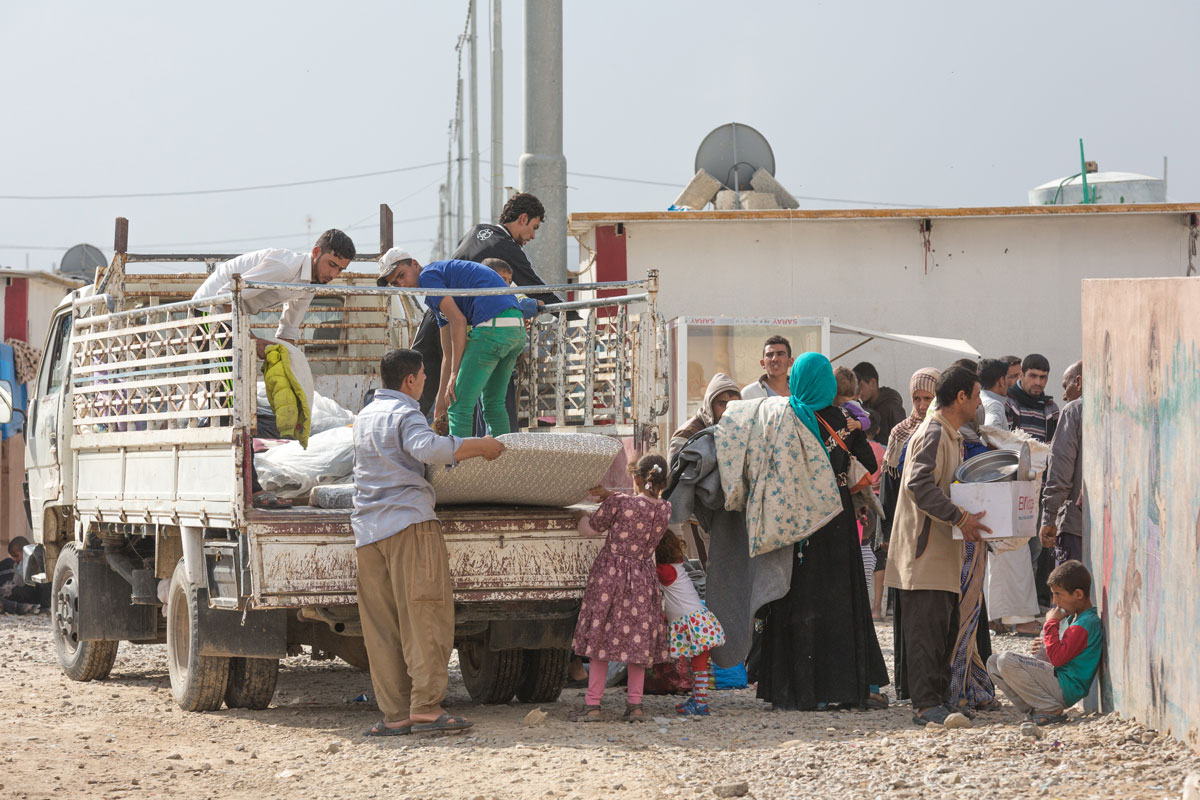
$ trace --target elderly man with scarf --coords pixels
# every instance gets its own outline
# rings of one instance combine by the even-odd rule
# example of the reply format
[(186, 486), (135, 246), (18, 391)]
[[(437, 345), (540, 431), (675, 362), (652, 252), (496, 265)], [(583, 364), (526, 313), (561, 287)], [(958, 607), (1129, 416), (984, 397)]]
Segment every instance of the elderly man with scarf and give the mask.
[(673, 433), (669, 443), (668, 462), (673, 463), (677, 454), (690, 439), (701, 431), (717, 423), (721, 418), (729, 402), (742, 399), (739, 387), (729, 376), (723, 373), (716, 373), (710, 381), (696, 415)]
[(887, 566), (887, 555), (906, 448), (909, 439), (926, 417), (934, 398), (934, 390), (941, 373), (937, 368), (928, 367), (917, 371), (910, 378), (910, 397), (914, 408), (909, 417), (893, 427), (886, 445), (883, 472), (880, 485), (880, 499), (884, 513), (880, 531), (880, 541), (875, 542), (876, 570), (874, 578), (875, 594), (872, 607), (873, 619), (883, 619), (883, 575)]
[(875, 456), (862, 429), (850, 430), (848, 413), (832, 404), (838, 388), (831, 364), (824, 355), (809, 352), (796, 359), (789, 376), (790, 406), (803, 426), (813, 433), (824, 448), (835, 476), (841, 501), (841, 512), (796, 548), (789, 593), (766, 607), (757, 698), (771, 702), (775, 709), (819, 710), (827, 707), (886, 708), (887, 701), (878, 688), (888, 683), (887, 671), (872, 622), (854, 512), (847, 484), (851, 454), (873, 473), (876, 468)]

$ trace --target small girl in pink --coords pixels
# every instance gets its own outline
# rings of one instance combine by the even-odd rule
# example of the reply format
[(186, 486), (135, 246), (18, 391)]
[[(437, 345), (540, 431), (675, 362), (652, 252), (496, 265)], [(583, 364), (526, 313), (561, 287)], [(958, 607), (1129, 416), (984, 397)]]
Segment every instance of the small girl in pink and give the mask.
[(670, 504), (660, 498), (668, 479), (667, 464), (660, 455), (644, 455), (630, 470), (638, 490), (636, 495), (613, 493), (599, 486), (590, 492), (603, 500), (598, 510), (583, 522), (596, 532), (607, 532), (607, 538), (590, 571), (574, 635), (573, 652), (590, 659), (588, 686), (584, 708), (571, 713), (571, 719), (582, 722), (601, 721), (600, 701), (603, 694), (609, 660), (627, 664), (627, 700), (624, 718), (632, 722), (645, 722), (642, 700), (646, 667), (668, 660), (667, 636), (654, 560), (655, 549), (666, 530), (670, 515)]
[(722, 626), (714, 614), (704, 606), (683, 564), (686, 554), (684, 543), (676, 534), (668, 530), (656, 549), (657, 572), (662, 588), (664, 609), (669, 628), (668, 635), (671, 660), (688, 657), (693, 675), (693, 696), (675, 708), (680, 715), (709, 716), (708, 689), (710, 672), (709, 651), (726, 643)]

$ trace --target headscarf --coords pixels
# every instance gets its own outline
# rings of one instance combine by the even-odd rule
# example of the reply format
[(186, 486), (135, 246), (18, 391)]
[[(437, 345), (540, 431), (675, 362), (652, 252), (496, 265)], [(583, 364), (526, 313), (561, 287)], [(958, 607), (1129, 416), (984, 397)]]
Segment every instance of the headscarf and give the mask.
[(792, 365), (789, 376), (790, 405), (802, 424), (812, 432), (828, 455), (820, 430), (815, 412), (829, 406), (834, 400), (837, 390), (837, 383), (830, 361), (822, 353), (808, 352), (799, 356)]
[[(886, 468), (893, 476), (897, 476), (900, 458), (905, 445), (924, 419), (924, 415), (919, 415), (914, 404), (914, 409), (908, 418), (896, 425), (891, 431), (886, 448)], [(917, 390), (923, 390), (933, 394), (942, 371), (936, 368), (928, 367), (917, 371), (910, 379), (910, 399)]]
[(715, 424), (713, 409), (713, 403), (717, 397), (726, 392), (734, 392), (740, 400), (741, 395), (740, 388), (728, 375), (718, 372), (711, 379), (696, 415), (672, 435), (673, 439), (680, 438), (689, 439), (702, 430)]

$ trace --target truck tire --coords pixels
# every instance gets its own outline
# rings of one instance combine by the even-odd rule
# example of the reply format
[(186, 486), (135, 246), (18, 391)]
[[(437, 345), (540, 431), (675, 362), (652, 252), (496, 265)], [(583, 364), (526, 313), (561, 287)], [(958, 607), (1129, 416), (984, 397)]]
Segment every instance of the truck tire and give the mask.
[(231, 657), (229, 661), (229, 676), (224, 695), (225, 704), (229, 708), (265, 709), (269, 706), (275, 692), (280, 660), (267, 658)]
[(525, 651), (521, 649), (494, 651), (489, 649), (486, 638), (478, 637), (461, 642), (458, 646), (460, 668), (467, 691), (474, 701), (484, 704), (505, 704), (513, 698), (522, 674), (525, 658)]
[(77, 543), (69, 542), (63, 548), (59, 555), (53, 575), (51, 603), (52, 634), (57, 658), (64, 673), (71, 679), (77, 681), (88, 681), (107, 678), (112, 668), (118, 651), (119, 641), (82, 641), (78, 639), (76, 627), (80, 597)]
[(197, 592), (187, 579), (184, 563), (181, 558), (174, 572), (169, 591), (167, 607), (167, 660), (172, 693), (181, 709), (188, 711), (209, 711), (219, 709), (224, 698), (230, 670), (230, 657), (198, 656), (196, 629), (198, 617)]
[(568, 670), (571, 654), (571, 649), (549, 648), (551, 649), (526, 650), (524, 671), (516, 690), (518, 701), (529, 703), (551, 703), (557, 701), (568, 680)]

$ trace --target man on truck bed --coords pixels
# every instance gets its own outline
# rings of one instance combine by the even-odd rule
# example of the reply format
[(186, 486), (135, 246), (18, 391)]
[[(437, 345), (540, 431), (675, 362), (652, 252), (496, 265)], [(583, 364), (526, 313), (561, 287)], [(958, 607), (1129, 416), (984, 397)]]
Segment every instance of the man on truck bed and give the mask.
[(426, 380), (421, 355), (412, 350), (391, 350), (381, 361), (382, 388), (356, 418), (353, 428), (355, 496), (351, 522), (355, 538), (359, 608), (377, 703), (385, 718), (365, 733), (376, 736), (463, 729), (473, 725), (469, 720), (446, 713), (442, 707), (448, 680), (447, 668), (454, 635), (454, 610), (447, 552), (435, 511), (435, 493), (425, 477), (425, 464), (449, 464), (479, 456), (491, 461), (500, 455), (505, 446), (491, 438), (436, 437), (417, 404)]
[[(473, 433), (476, 402), (481, 400), (488, 432), (493, 435), (510, 433), (510, 419), (505, 404), (506, 391), (517, 360), (526, 343), (524, 316), (515, 295), (459, 296), (430, 294), (424, 299), (439, 325), (443, 356), (440, 373), (440, 384), (434, 418), (448, 413), (450, 434), (462, 437)], [(436, 290), (501, 288), (509, 286), (493, 269), (474, 262), (457, 260), (439, 261), (423, 267), (405, 251), (393, 247), (380, 260), (380, 283), (393, 286)]]
[[(357, 254), (351, 238), (338, 229), (329, 229), (321, 235), (310, 253), (305, 254), (283, 249), (265, 249), (251, 252), (225, 262), (218, 266), (194, 293), (192, 300), (203, 300), (231, 290), (233, 275), (240, 274), (243, 279), (267, 282), (327, 284), (339, 276)], [(298, 345), (300, 337), (300, 325), (314, 295), (310, 293), (275, 289), (245, 289), (242, 293), (242, 301), (248, 313), (254, 314), (283, 304), (284, 308), (276, 333), (278, 338)], [(255, 341), (256, 353), (261, 360), (270, 341), (251, 335)]]
[[(497, 224), (480, 223), (465, 234), (449, 258), (480, 263), (489, 258), (499, 258), (511, 266), (513, 283), (517, 286), (545, 285), (522, 248), (533, 240), (545, 216), (545, 208), (535, 195), (527, 193), (519, 193), (510, 198), (503, 207)], [(422, 354), (429, 379), (425, 394), (421, 398), (421, 409), (427, 415), (436, 402), (439, 385), (439, 371), (442, 361), (442, 349), (436, 315), (431, 311), (424, 314), (412, 347)], [(530, 294), (533, 299), (549, 304), (561, 302), (553, 293)], [(515, 426), (515, 393), (511, 390), (507, 402), (511, 424)]]

